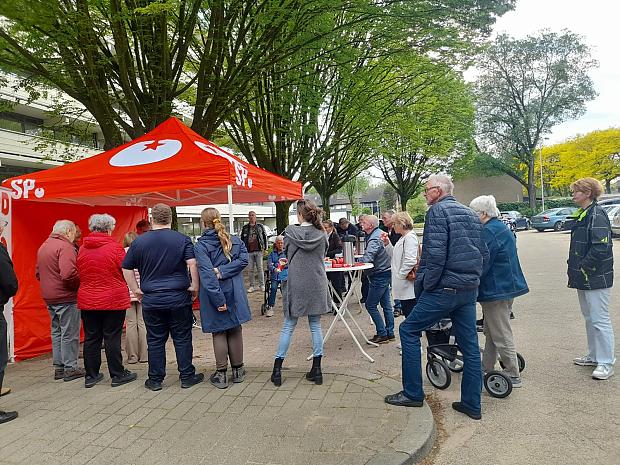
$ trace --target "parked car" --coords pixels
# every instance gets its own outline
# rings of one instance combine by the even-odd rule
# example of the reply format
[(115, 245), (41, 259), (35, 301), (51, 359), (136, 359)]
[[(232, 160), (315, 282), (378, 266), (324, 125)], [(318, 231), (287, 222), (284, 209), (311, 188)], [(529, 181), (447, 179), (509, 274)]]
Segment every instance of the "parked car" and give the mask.
[(620, 236), (620, 208), (615, 214), (612, 219), (611, 222), (612, 235), (615, 236)]
[(577, 211), (577, 207), (564, 207), (560, 208), (555, 208), (546, 210), (530, 218), (531, 227), (536, 229), (537, 231), (541, 232), (547, 229), (552, 229), (556, 231), (560, 231), (563, 229), (563, 225), (571, 215), (572, 215)]
[[(606, 203), (602, 205), (599, 204), (612, 223), (615, 215), (620, 209), (620, 201), (618, 204), (614, 203)], [(577, 218), (569, 217), (564, 223), (562, 229), (566, 231), (572, 229), (573, 225)], [(615, 198), (611, 200), (616, 200)]]
[(509, 223), (509, 225), (513, 231), (520, 230), (530, 230), (530, 222), (528, 218), (523, 216), (520, 212), (516, 211), (501, 211), (500, 216)]
[(620, 197), (615, 197), (617, 198), (605, 199), (600, 199), (596, 202), (600, 205), (598, 206), (616, 205), (620, 205)]

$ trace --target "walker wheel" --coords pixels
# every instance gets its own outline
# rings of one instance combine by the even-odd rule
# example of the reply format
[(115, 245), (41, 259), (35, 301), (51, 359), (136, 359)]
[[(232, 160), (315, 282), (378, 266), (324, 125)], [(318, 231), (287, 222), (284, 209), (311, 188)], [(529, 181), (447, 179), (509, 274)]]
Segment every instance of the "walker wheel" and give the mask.
[(261, 307), (261, 315), (264, 315), (266, 311), (266, 304), (262, 304)]
[(484, 375), (484, 386), (490, 396), (497, 398), (506, 398), (512, 391), (513, 387), (510, 378), (504, 373), (497, 371), (490, 371)]
[(432, 385), (438, 389), (442, 390), (448, 388), (451, 383), (451, 374), (447, 364), (444, 361), (437, 358), (432, 358), (428, 360), (426, 367), (426, 373), (428, 378)]
[[(522, 372), (525, 368), (526, 364), (524, 359), (522, 355), (519, 353), (517, 353), (518, 366), (519, 372)], [(505, 369), (505, 367), (502, 361), (500, 359), (499, 363), (502, 369)]]

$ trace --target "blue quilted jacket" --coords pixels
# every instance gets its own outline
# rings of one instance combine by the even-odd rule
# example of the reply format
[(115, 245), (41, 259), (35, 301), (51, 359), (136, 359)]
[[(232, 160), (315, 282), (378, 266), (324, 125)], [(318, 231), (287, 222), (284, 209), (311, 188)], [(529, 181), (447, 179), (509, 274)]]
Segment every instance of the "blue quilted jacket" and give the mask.
[(449, 288), (459, 290), (474, 289), (479, 286), (483, 268), (489, 259), (489, 253), (482, 236), (483, 227), (476, 214), (469, 208), (457, 202), (453, 196), (446, 196), (430, 207), (426, 214), (424, 227), (422, 255), (415, 285), (416, 289), (416, 295), (421, 295), (421, 291), (431, 291), (436, 289)]

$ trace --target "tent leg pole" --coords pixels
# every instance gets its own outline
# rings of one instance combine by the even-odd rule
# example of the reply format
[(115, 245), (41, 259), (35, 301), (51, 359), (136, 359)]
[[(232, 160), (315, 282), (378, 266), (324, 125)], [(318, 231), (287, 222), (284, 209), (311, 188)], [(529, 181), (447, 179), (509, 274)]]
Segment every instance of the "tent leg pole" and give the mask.
[(234, 224), (233, 207), (232, 186), (233, 185), (228, 185), (227, 188), (228, 198), (228, 202), (229, 224), (229, 231), (231, 235), (234, 233)]

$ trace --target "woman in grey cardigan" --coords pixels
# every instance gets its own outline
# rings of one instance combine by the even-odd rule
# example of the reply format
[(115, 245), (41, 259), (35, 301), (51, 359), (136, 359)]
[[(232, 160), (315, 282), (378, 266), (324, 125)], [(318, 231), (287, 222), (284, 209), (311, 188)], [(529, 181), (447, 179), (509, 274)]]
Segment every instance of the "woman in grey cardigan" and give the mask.
[(297, 214), (300, 225), (289, 225), (284, 232), (285, 251), (288, 261), (288, 279), (287, 298), (284, 306), (285, 320), (282, 328), (271, 380), (275, 386), (280, 386), (282, 382), (281, 372), (282, 364), (288, 350), (293, 333), (299, 317), (307, 315), (312, 336), (313, 350), (313, 363), (311, 371), (306, 374), (306, 379), (322, 385), (321, 361), (323, 348), (323, 339), (320, 321), (321, 315), (331, 311), (331, 303), (324, 264), (324, 260), (328, 245), (327, 237), (321, 222), (322, 211), (312, 201), (300, 200), (297, 204)]

